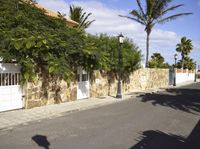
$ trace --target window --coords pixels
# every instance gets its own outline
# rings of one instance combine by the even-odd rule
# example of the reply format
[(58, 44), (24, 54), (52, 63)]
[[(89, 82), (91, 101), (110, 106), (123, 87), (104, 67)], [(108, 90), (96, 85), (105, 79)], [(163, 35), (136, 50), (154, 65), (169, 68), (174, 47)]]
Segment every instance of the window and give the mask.
[(88, 81), (88, 74), (82, 74), (82, 81)]

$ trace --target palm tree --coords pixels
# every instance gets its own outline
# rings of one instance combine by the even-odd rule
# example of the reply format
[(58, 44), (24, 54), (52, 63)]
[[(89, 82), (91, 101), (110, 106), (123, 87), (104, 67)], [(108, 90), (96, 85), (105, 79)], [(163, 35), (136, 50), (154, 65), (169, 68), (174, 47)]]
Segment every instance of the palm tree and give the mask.
[(124, 17), (135, 21), (145, 26), (145, 30), (147, 35), (146, 38), (146, 67), (148, 67), (149, 49), (149, 40), (152, 29), (157, 23), (159, 24), (163, 24), (167, 22), (175, 19), (181, 16), (189, 15), (193, 13), (179, 13), (174, 15), (166, 16), (167, 13), (176, 9), (184, 5), (182, 4), (171, 6), (169, 8), (169, 3), (173, 1), (174, 0), (146, 0), (146, 6), (145, 4), (143, 9), (142, 5), (143, 6), (140, 0), (136, 0), (139, 10), (132, 10), (130, 13), (131, 16), (125, 16), (121, 15), (119, 16)]
[(184, 68), (184, 60), (185, 56), (189, 56), (187, 55), (192, 51), (193, 47), (192, 42), (191, 40), (186, 38), (187, 37), (183, 37), (182, 36), (181, 41), (180, 43), (176, 45), (176, 51), (181, 53), (182, 62), (181, 60), (182, 64), (182, 66), (180, 67)]
[(88, 14), (85, 12), (83, 12), (83, 8), (79, 6), (70, 5), (70, 10), (69, 15), (70, 19), (75, 21), (79, 23), (80, 24), (76, 27), (78, 28), (82, 30), (83, 30), (89, 27), (95, 20), (89, 21), (88, 20), (89, 16), (93, 15), (91, 14), (93, 13), (88, 13)]

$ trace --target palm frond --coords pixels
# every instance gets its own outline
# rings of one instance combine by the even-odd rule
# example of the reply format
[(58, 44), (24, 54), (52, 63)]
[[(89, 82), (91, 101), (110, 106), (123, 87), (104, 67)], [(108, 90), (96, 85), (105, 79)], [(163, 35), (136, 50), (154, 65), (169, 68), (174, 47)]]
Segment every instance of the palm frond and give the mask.
[(85, 24), (85, 28), (87, 28), (95, 21), (97, 20), (93, 20), (91, 21), (87, 21)]
[(92, 13), (87, 14), (87, 17), (86, 15), (85, 17), (86, 13), (85, 14), (84, 12), (83, 17), (81, 21), (80, 26), (83, 26), (88, 19), (89, 17)]
[(80, 15), (79, 21), (82, 22), (83, 22), (84, 18), (85, 18), (86, 12), (84, 12), (84, 13)]
[(72, 17), (73, 13), (72, 14), (73, 10), (72, 5), (70, 5), (69, 15), (71, 15), (68, 17), (72, 18), (74, 17)]
[(92, 23), (96, 21), (97, 20), (93, 20), (91, 21), (87, 21), (82, 24), (79, 25), (79, 29), (80, 28), (84, 29), (89, 27)]
[(70, 8), (70, 19), (71, 19), (79, 23), (78, 28), (82, 30), (83, 30), (93, 23), (95, 20), (89, 21), (88, 20), (89, 16), (93, 15), (92, 14), (92, 13), (87, 14), (86, 12), (83, 12), (83, 8), (79, 6), (77, 6), (71, 5)]
[(167, 8), (168, 4), (173, 0), (155, 0), (154, 6), (153, 7), (152, 18), (155, 20), (159, 18), (160, 16), (164, 16), (162, 14), (165, 8)]
[(181, 39), (181, 43), (185, 42), (187, 40), (186, 37), (182, 37)]
[(136, 0), (136, 1), (138, 5), (139, 9), (145, 19), (146, 16), (142, 7), (140, 0)]
[(174, 20), (181, 16), (184, 16), (194, 14), (192, 13), (182, 13), (174, 15), (173, 15), (157, 21), (153, 24), (158, 23), (163, 24), (172, 20)]
[(145, 22), (145, 20), (144, 16), (137, 11), (135, 10), (133, 10), (129, 13), (132, 15), (136, 17), (137, 19), (143, 21), (141, 22)]
[(122, 17), (127, 18), (135, 21), (143, 25), (146, 25), (146, 23), (141, 21), (138, 19), (132, 17), (120, 15), (118, 16)]
[(165, 15), (167, 12), (172, 11), (182, 6), (184, 6), (184, 4), (178, 4), (180, 5), (172, 6), (171, 7), (167, 9), (162, 12), (162, 15)]
[(146, 8), (147, 10), (146, 11), (146, 15), (149, 17), (147, 18), (151, 18), (153, 10), (155, 0), (146, 0), (146, 6), (147, 4)]

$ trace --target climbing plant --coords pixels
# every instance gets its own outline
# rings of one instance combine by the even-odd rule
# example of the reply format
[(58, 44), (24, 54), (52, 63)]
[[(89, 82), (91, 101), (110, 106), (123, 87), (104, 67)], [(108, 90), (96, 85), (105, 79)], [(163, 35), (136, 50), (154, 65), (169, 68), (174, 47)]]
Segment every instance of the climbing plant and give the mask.
[[(0, 48), (0, 57), (2, 57), (4, 62), (11, 62), (15, 61), (21, 65), (22, 83), (33, 80), (38, 74), (44, 77), (53, 76), (70, 81), (74, 76), (77, 67), (82, 66), (87, 70), (91, 72), (97, 70), (111, 71), (116, 72), (118, 65), (118, 51), (119, 45), (117, 37), (112, 37), (105, 35), (86, 35), (83, 31), (67, 26), (64, 19), (47, 16), (44, 10), (39, 9), (34, 5), (33, 1), (27, 0), (0, 0)], [(141, 57), (141, 54), (137, 46), (130, 40), (126, 39), (123, 45), (123, 72), (130, 72), (138, 68)]]
[(45, 11), (40, 9), (36, 8), (34, 4), (25, 2), (21, 0), (7, 0), (9, 1), (0, 0), (1, 5), (0, 6), (0, 23), (0, 54), (5, 62), (11, 62), (14, 60), (22, 65), (22, 80), (23, 82), (34, 79), (36, 73), (48, 73), (51, 75), (57, 75), (65, 79), (70, 79), (73, 73), (73, 66), (78, 65), (74, 55), (78, 54), (82, 50), (83, 44), (83, 40), (84, 36), (82, 32), (80, 32), (75, 29), (68, 27), (63, 20), (45, 15)]

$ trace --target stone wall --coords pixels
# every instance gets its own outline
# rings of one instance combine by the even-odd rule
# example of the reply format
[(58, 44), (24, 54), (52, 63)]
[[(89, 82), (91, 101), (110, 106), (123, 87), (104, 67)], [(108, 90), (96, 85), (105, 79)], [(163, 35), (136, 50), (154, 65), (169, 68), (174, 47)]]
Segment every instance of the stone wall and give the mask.
[(51, 79), (45, 80), (40, 79), (42, 78), (38, 78), (37, 80), (33, 82), (29, 82), (25, 85), (24, 89), (25, 97), (25, 108), (30, 108), (42, 106), (52, 104), (71, 101), (76, 100), (77, 92), (77, 87), (76, 83), (73, 83), (73, 82), (69, 84), (63, 80), (56, 80), (56, 81)]
[(103, 72), (96, 71), (96, 73), (95, 71), (92, 78), (91, 76), (90, 85), (90, 97), (96, 97), (101, 96), (112, 95), (114, 90), (116, 90), (116, 80), (112, 78), (115, 78), (115, 76), (110, 76), (107, 74)]
[[(151, 89), (156, 89), (166, 87), (169, 85), (169, 70), (167, 69), (156, 69), (142, 68), (144, 69), (140, 69), (132, 73), (124, 79), (122, 87), (122, 92), (125, 93), (131, 92), (144, 90)], [(90, 95), (91, 97), (104, 96), (109, 95), (114, 96), (116, 95), (117, 87), (117, 80), (112, 78), (116, 78), (113, 76), (109, 76), (103, 73), (97, 72), (95, 72), (95, 77), (93, 81), (91, 82), (90, 87)]]
[[(47, 105), (52, 104), (77, 100), (77, 83), (72, 82), (68, 84), (64, 80), (60, 80), (46, 79), (38, 78), (36, 81), (27, 83), (24, 88), (25, 102), (25, 108), (30, 108)], [(169, 82), (169, 69), (139, 69), (128, 76), (124, 78), (122, 88), (122, 92), (125, 93), (144, 90), (150, 89), (154, 89), (163, 87), (167, 87)], [(113, 74), (107, 74), (102, 72), (96, 71), (92, 76), (90, 80), (90, 97), (107, 96), (107, 95), (112, 96), (116, 96), (117, 86), (117, 81)]]

